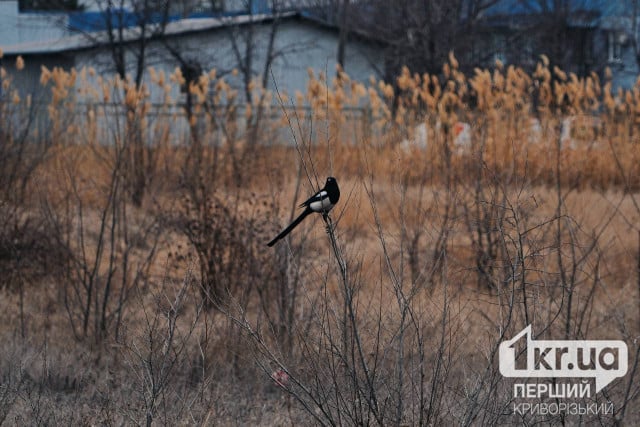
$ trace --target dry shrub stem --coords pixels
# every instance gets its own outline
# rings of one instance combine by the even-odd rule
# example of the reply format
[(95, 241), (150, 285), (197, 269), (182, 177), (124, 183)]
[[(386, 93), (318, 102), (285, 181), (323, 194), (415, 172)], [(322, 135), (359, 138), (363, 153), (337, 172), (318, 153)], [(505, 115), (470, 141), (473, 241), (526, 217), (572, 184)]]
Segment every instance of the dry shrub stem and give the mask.
[[(0, 263), (4, 344), (0, 357), (0, 421), (22, 424), (164, 424), (378, 425), (638, 423), (640, 352), (640, 262), (638, 120), (640, 86), (615, 94), (607, 76), (573, 76), (553, 67), (544, 56), (532, 72), (502, 64), (464, 76), (453, 55), (438, 75), (417, 75), (404, 68), (395, 82), (355, 82), (342, 70), (310, 75), (305, 94), (272, 94), (240, 72), (246, 99), (214, 70), (191, 76), (149, 70), (149, 82), (106, 78), (88, 70), (42, 69), (46, 112), (7, 79), (0, 97)], [(629, 345), (629, 373), (597, 394), (575, 400), (582, 405), (614, 402), (615, 414), (514, 414), (514, 383), (533, 382), (499, 375), (498, 346), (530, 324), (536, 339), (622, 339)], [(271, 250), (264, 244), (285, 218), (293, 219), (301, 194), (316, 189), (326, 174), (338, 177), (344, 196), (331, 216), (323, 216), (328, 238), (319, 238), (318, 218), (309, 219)], [(563, 403), (563, 399), (542, 396), (540, 403)], [(187, 106), (173, 97), (182, 89)], [(518, 364), (526, 357), (523, 348), (517, 348)]]

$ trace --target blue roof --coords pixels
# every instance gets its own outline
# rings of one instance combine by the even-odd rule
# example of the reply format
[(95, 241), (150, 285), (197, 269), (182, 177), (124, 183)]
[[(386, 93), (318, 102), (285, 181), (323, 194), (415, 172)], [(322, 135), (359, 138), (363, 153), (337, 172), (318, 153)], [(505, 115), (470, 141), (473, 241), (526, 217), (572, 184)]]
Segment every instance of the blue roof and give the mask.
[[(576, 25), (595, 25), (598, 19), (617, 16), (629, 16), (635, 0), (565, 0), (568, 7), (567, 14), (576, 16)], [(104, 11), (80, 12), (70, 12), (68, 24), (70, 30), (82, 32), (104, 31), (109, 27), (108, 22), (113, 29), (121, 26), (125, 28), (136, 26), (141, 22), (138, 14), (127, 9), (113, 9), (107, 21)], [(483, 12), (483, 16), (493, 21), (494, 23), (528, 15), (544, 13), (545, 11), (554, 12), (554, 4), (558, 0), (497, 0), (497, 2)], [(246, 14), (246, 11), (234, 11), (217, 13), (205, 12), (193, 13), (186, 17), (178, 14), (169, 15), (167, 21), (172, 22), (187, 18), (231, 17)], [(266, 0), (257, 0), (251, 3), (254, 7), (253, 13), (270, 13)], [(162, 23), (164, 19), (163, 14), (155, 13), (149, 19), (145, 17), (146, 23)]]
[[(507, 26), (530, 25), (532, 16), (543, 16), (547, 14), (564, 14), (568, 26), (584, 28), (593, 28), (603, 26), (622, 25), (620, 18), (628, 18), (631, 14), (633, 0), (566, 0), (559, 2), (560, 6), (554, 6), (554, 3), (558, 4), (558, 0), (497, 0), (496, 4), (483, 11), (481, 16), (488, 24), (496, 26)], [(561, 7), (566, 9), (558, 9)]]
[[(115, 8), (103, 11), (94, 11), (86, 12), (82, 11), (69, 13), (68, 24), (69, 29), (73, 31), (84, 32), (88, 32), (103, 31), (109, 28), (127, 28), (138, 26), (143, 18), (145, 24), (157, 24), (178, 21), (183, 19), (233, 17), (247, 14), (247, 10), (243, 10), (219, 12), (198, 12), (192, 13), (187, 16), (179, 14), (172, 14), (166, 17), (161, 13), (153, 13), (149, 16), (142, 17), (140, 14), (125, 8)], [(267, 14), (272, 12), (268, 5), (268, 0), (257, 0), (250, 2), (251, 10), (251, 14)]]
[[(598, 13), (601, 17), (614, 16), (625, 16), (629, 15), (633, 5), (632, 4), (634, 0), (565, 0), (568, 7), (567, 13), (586, 12), (593, 12)], [(546, 11), (554, 11), (554, 4), (558, 0), (498, 0), (496, 4), (487, 9), (485, 13), (486, 16), (497, 15), (521, 15), (542, 13)]]
[[(128, 28), (140, 25), (141, 18), (138, 14), (126, 9), (112, 9), (109, 17), (105, 12), (100, 11), (86, 12), (74, 12), (69, 14), (68, 26), (71, 31), (88, 32), (103, 31), (109, 28)], [(182, 19), (224, 17), (232, 17), (244, 14), (244, 12), (238, 11), (237, 12), (211, 13), (199, 12), (190, 14), (186, 17), (178, 14), (169, 15), (166, 20), (162, 14), (156, 13), (144, 18), (146, 24), (159, 24), (163, 22), (174, 22)]]

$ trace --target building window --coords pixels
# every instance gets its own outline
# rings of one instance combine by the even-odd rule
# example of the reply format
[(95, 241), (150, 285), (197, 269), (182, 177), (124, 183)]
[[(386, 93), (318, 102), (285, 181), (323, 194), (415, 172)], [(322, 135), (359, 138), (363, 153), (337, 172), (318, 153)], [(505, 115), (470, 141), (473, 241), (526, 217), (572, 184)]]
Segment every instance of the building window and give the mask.
[(537, 59), (534, 53), (534, 43), (532, 37), (526, 37), (518, 40), (517, 45), (521, 47), (519, 50), (518, 57), (520, 63), (528, 66), (535, 65)]
[(590, 64), (594, 63), (594, 37), (593, 32), (589, 31), (584, 34), (583, 39), (583, 54), (585, 63)]
[(77, 0), (19, 0), (18, 3), (19, 12), (48, 11), (48, 12), (59, 11), (83, 11), (86, 7)]
[(607, 42), (608, 62), (613, 63), (618, 63), (622, 62), (622, 37), (619, 32), (612, 31), (607, 32)]
[(506, 63), (506, 54), (507, 42), (506, 35), (498, 33), (493, 35), (491, 43), (492, 45), (493, 57), (494, 61), (499, 60)]
[(218, 12), (224, 12), (226, 8), (225, 5), (225, 1), (223, 0), (210, 0), (209, 3), (211, 12), (217, 13)]

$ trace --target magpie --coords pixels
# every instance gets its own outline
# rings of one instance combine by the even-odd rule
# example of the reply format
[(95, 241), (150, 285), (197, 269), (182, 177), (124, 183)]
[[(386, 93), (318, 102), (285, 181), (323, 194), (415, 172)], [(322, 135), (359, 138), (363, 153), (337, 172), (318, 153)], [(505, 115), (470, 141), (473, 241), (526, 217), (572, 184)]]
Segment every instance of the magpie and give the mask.
[(328, 177), (324, 188), (319, 191), (299, 206), (300, 208), (304, 207), (305, 209), (294, 221), (272, 240), (267, 245), (270, 247), (274, 245), (279, 240), (285, 237), (311, 213), (321, 213), (325, 215), (333, 208), (338, 201), (340, 196), (339, 188), (336, 179), (333, 177)]

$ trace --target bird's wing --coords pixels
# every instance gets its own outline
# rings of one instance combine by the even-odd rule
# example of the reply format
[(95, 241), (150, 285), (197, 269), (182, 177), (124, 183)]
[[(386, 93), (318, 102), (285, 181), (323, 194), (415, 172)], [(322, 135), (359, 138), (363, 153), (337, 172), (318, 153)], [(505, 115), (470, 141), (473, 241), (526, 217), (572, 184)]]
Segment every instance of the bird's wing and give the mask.
[(326, 190), (322, 190), (317, 193), (311, 197), (299, 206), (300, 207), (304, 207), (309, 206), (312, 204), (310, 203), (321, 201), (327, 198), (328, 198), (328, 194)]

